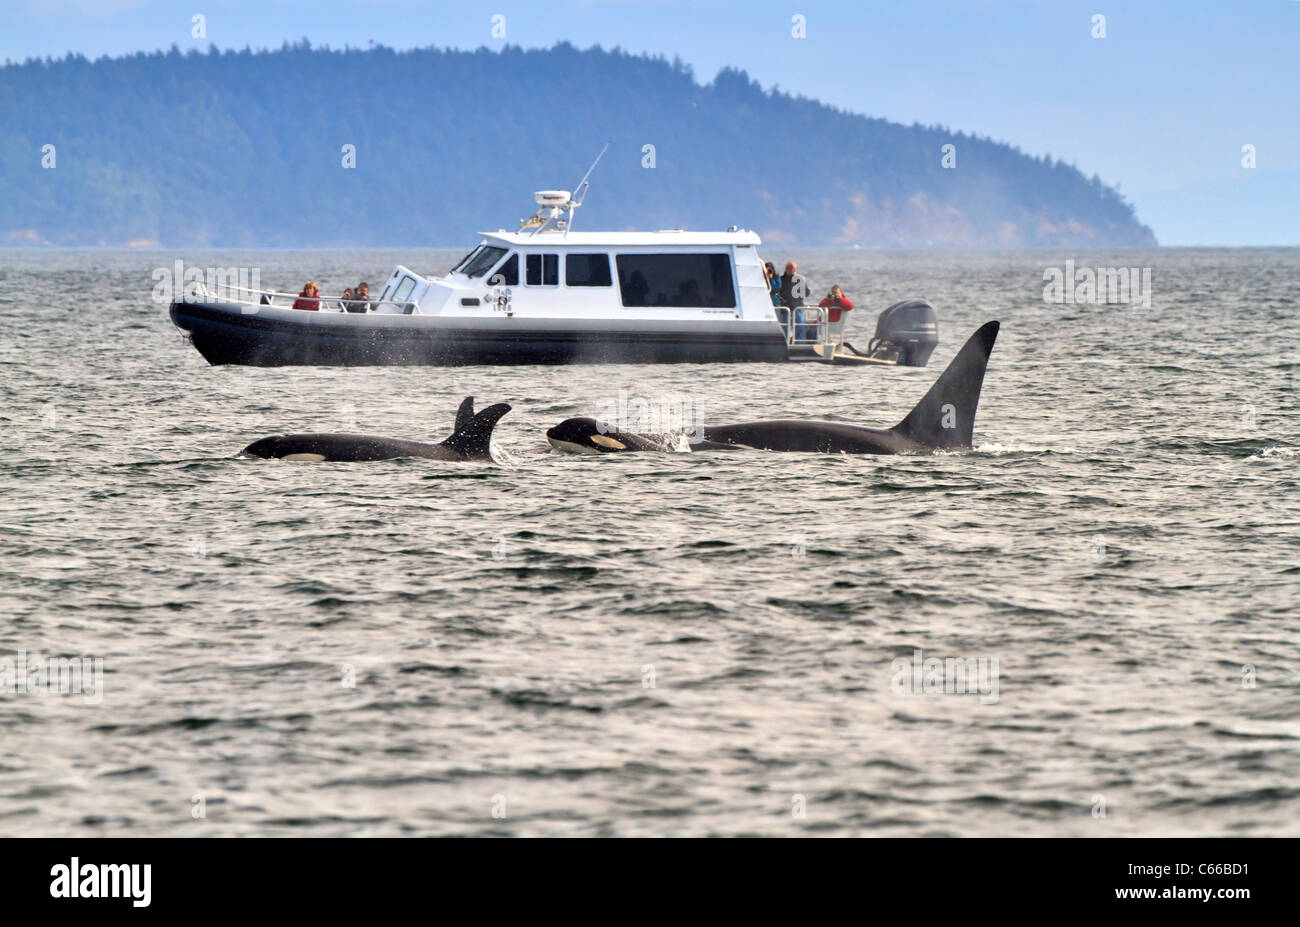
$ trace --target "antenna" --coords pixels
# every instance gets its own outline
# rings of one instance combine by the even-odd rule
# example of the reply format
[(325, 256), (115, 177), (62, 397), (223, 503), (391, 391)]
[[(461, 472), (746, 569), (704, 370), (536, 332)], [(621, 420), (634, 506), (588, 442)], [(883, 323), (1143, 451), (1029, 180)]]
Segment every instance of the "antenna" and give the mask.
[(575, 206), (580, 206), (589, 187), (588, 179), (603, 156), (610, 146), (611, 143), (607, 141), (594, 161), (575, 189), (571, 202)]

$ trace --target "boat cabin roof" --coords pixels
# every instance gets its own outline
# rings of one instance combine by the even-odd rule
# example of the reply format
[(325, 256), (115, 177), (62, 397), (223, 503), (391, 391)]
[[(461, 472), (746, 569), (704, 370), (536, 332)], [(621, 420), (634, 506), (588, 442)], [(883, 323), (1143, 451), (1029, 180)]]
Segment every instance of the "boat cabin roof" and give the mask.
[(667, 230), (649, 232), (603, 232), (593, 231), (568, 233), (549, 231), (533, 234), (528, 231), (517, 232), (499, 231), (481, 233), (484, 239), (511, 247), (562, 248), (596, 248), (601, 249), (642, 246), (672, 247), (731, 246), (752, 246), (762, 244), (756, 232), (745, 230), (708, 232), (704, 231)]

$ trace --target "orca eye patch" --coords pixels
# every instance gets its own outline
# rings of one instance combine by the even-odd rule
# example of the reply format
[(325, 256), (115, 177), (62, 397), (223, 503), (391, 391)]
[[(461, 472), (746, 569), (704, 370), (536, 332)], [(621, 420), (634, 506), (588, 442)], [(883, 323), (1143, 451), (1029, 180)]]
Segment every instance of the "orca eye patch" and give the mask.
[(593, 434), (591, 438), (592, 443), (614, 450), (627, 450), (626, 445), (617, 440), (602, 434)]

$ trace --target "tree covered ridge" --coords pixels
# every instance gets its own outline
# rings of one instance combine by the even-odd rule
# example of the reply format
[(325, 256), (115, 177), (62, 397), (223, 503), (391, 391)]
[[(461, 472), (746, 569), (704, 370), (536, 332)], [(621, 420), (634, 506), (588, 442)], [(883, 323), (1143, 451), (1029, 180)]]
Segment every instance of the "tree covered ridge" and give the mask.
[[(1034, 157), (988, 138), (858, 115), (778, 91), (765, 91), (742, 71), (727, 68), (703, 86), (681, 61), (561, 44), (546, 50), (324, 49), (302, 42), (273, 51), (153, 52), (91, 61), (77, 55), (0, 67), (0, 156), (7, 195), (0, 200), (0, 244), (109, 245), (155, 242), (165, 247), (428, 246), (464, 244), (483, 228), (513, 227), (530, 210), (533, 190), (572, 186), (606, 140), (613, 145), (593, 177), (593, 190), (579, 219), (582, 228), (753, 228), (773, 243), (809, 245), (1024, 247), (1153, 246), (1156, 239), (1116, 190), (1051, 157)], [(941, 167), (942, 146), (956, 146), (956, 169)], [(342, 167), (344, 145), (355, 145), (356, 168)], [(54, 145), (54, 169), (41, 167), (45, 145)]]

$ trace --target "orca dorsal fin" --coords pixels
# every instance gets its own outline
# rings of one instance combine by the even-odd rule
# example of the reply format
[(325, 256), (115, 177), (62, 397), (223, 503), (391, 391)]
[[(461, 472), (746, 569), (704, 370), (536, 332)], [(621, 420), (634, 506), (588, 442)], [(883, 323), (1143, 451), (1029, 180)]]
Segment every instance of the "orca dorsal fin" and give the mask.
[(1000, 327), (999, 321), (991, 321), (980, 327), (967, 341), (923, 398), (892, 431), (926, 448), (958, 448), (971, 446), (974, 422), (988, 360)]
[[(507, 403), (497, 403), (471, 416), (463, 423), (458, 412), (456, 431), (449, 437), (441, 442), (442, 446), (454, 451), (467, 459), (491, 459), (490, 448), (493, 430), (499, 420), (512, 409)], [(472, 398), (462, 403), (461, 410), (465, 411), (465, 403), (472, 403)]]
[(454, 426), (453, 433), (458, 432), (467, 426), (474, 416), (474, 396), (468, 396), (462, 402), (458, 408), (456, 415)]

